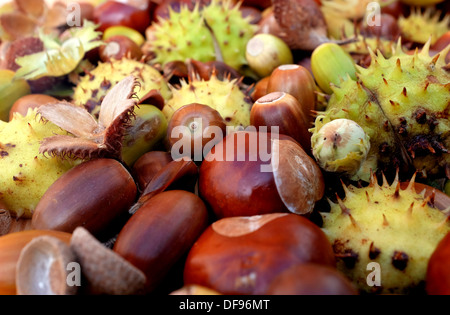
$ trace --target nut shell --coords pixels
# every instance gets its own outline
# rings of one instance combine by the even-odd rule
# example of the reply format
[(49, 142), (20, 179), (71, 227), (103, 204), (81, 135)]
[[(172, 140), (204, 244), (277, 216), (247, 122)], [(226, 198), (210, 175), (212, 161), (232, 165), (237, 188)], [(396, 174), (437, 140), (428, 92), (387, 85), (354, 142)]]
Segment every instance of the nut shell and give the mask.
[(46, 235), (56, 237), (69, 245), (71, 234), (57, 231), (49, 231), (31, 230), (33, 231), (28, 231), (13, 233), (0, 237), (0, 295), (12, 295), (16, 294), (16, 268), (22, 249), (31, 241), (35, 238)]
[(184, 191), (167, 191), (159, 194), (143, 204), (127, 223), (119, 234), (113, 250), (143, 272), (147, 278), (146, 291), (150, 292), (156, 289), (176, 262), (186, 254), (207, 226), (208, 216), (206, 208), (202, 200), (194, 194)]
[(310, 221), (298, 215), (277, 213), (259, 216), (226, 218), (213, 223), (202, 235), (190, 251), (185, 265), (184, 278), (186, 286), (193, 284), (204, 286), (226, 295), (246, 294), (265, 295), (272, 282), (280, 273), (295, 265), (310, 262), (330, 266), (336, 265), (331, 245), (322, 231)]
[(78, 226), (82, 226), (95, 235), (105, 231), (112, 222), (123, 214), (134, 204), (137, 193), (137, 188), (133, 178), (119, 162), (111, 159), (97, 159), (80, 164), (59, 178), (46, 192), (38, 204), (32, 218), (32, 225), (37, 229), (45, 229), (62, 231), (72, 233)]

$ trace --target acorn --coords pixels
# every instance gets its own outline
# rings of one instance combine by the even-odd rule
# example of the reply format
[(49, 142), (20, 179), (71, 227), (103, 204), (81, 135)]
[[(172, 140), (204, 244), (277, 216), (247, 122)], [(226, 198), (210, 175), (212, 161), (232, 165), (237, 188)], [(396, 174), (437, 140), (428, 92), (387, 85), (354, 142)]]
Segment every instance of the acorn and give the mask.
[(265, 77), (271, 74), (274, 69), (280, 65), (293, 63), (293, 56), (291, 50), (283, 40), (271, 34), (257, 34), (247, 43), (246, 50), (246, 58), (250, 67), (261, 77)]
[(311, 65), (314, 77), (320, 88), (327, 94), (332, 94), (333, 92), (330, 86), (331, 83), (339, 86), (341, 79), (349, 76), (356, 81), (356, 68), (352, 57), (338, 45), (333, 43), (327, 43), (321, 45), (313, 51), (311, 58)]

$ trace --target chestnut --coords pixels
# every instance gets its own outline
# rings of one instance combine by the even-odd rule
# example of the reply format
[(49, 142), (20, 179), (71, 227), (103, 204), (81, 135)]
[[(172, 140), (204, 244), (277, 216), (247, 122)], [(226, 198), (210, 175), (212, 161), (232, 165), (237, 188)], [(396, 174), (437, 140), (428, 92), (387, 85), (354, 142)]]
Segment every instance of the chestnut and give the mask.
[(184, 285), (197, 285), (206, 287), (226, 295), (265, 295), (273, 281), (284, 271), (296, 265), (306, 263), (313, 263), (332, 267), (336, 266), (332, 247), (323, 231), (306, 218), (293, 214), (275, 213), (257, 216), (225, 218), (215, 222), (204, 232), (191, 249), (187, 258), (184, 271)]
[(195, 162), (201, 162), (203, 158), (211, 149), (214, 145), (221, 141), (226, 133), (226, 123), (219, 112), (209, 106), (197, 103), (193, 103), (182, 107), (174, 113), (168, 125), (167, 134), (168, 142), (172, 153), (172, 157), (176, 159), (185, 156), (192, 158)]
[(24, 96), (20, 98), (15, 102), (10, 110), (9, 117), (10, 122), (13, 117), (14, 113), (18, 113), (23, 116), (27, 116), (28, 109), (32, 108), (36, 108), (43, 105), (50, 103), (55, 103), (59, 101), (59, 100), (51, 96), (43, 94), (30, 94)]
[(433, 295), (450, 295), (450, 270), (448, 267), (450, 263), (450, 233), (448, 233), (440, 242), (430, 258), (428, 265), (426, 279), (426, 290), (428, 294)]
[(263, 126), (272, 127), (278, 126), (280, 133), (291, 137), (300, 143), (305, 152), (310, 153), (311, 151), (311, 134), (309, 131), (309, 117), (305, 115), (298, 100), (291, 95), (283, 92), (273, 92), (257, 100), (251, 110), (250, 122), (252, 126), (259, 127)]
[(142, 58), (143, 54), (140, 48), (134, 41), (129, 38), (125, 36), (120, 35), (116, 35), (109, 38), (105, 41), (105, 45), (102, 45), (99, 49), (99, 54), (102, 61), (106, 62), (110, 61), (114, 59), (118, 60), (119, 59), (126, 58), (138, 60)]
[(146, 292), (151, 292), (156, 289), (174, 264), (186, 254), (207, 226), (208, 222), (207, 210), (202, 200), (194, 194), (184, 191), (168, 191), (157, 195), (144, 203), (125, 225), (119, 235), (113, 249), (118, 254), (142, 271), (147, 276)]
[(267, 93), (276, 92), (285, 92), (290, 94), (298, 100), (302, 108), (304, 114), (311, 122), (313, 118), (312, 113), (315, 109), (316, 98), (315, 94), (316, 86), (313, 76), (307, 69), (299, 65), (291, 64), (280, 66), (274, 70), (270, 76), (267, 88)]
[(305, 152), (297, 142), (289, 136), (253, 131), (243, 131), (230, 134), (225, 139), (215, 146), (207, 156), (200, 167), (199, 182), (199, 193), (210, 206), (218, 218), (237, 216), (248, 216), (278, 212), (293, 212), (299, 214), (309, 214), (313, 209), (316, 201), (320, 200), (324, 193), (324, 185), (323, 176), (320, 169), (314, 160), (309, 156)]
[[(443, 50), (445, 48), (450, 44), (450, 31), (448, 31), (438, 39), (437, 40), (431, 47), (431, 51), (432, 50), (439, 52)], [(450, 52), (448, 52), (446, 56), (445, 61), (447, 64), (450, 63)]]
[(256, 101), (267, 94), (267, 87), (270, 77), (271, 76), (269, 76), (259, 80), (254, 87), (251, 97), (254, 102)]
[(171, 153), (160, 151), (152, 151), (145, 154), (140, 158), (136, 162), (133, 166), (133, 170), (132, 172), (140, 190), (143, 191), (146, 187), (149, 182), (154, 178), (156, 174), (168, 164), (172, 161)]
[(316, 264), (300, 264), (292, 267), (281, 273), (274, 279), (267, 292), (268, 295), (358, 295), (358, 292), (352, 282), (336, 269), (328, 266), (324, 266)]
[(151, 19), (149, 11), (148, 2), (146, 1), (134, 1), (133, 4), (116, 1), (106, 1), (95, 8), (93, 19), (95, 23), (100, 24), (98, 30), (102, 32), (106, 30), (109, 27), (119, 25), (126, 26), (134, 29), (141, 33), (144, 33), (146, 29), (151, 23)]
[(95, 159), (78, 165), (60, 177), (45, 193), (39, 202), (32, 217), (32, 224), (35, 229), (45, 229), (62, 231), (72, 233), (78, 226), (82, 226), (94, 234), (106, 232), (110, 224), (121, 217), (134, 204), (137, 193), (137, 187), (131, 175), (118, 161), (110, 159)]

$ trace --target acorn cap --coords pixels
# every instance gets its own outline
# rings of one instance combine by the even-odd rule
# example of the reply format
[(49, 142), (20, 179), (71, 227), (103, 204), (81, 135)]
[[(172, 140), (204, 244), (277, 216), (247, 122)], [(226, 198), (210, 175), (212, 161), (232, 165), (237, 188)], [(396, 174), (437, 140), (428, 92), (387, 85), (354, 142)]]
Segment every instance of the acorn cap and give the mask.
[(71, 239), (71, 247), (77, 256), (81, 266), (82, 272), (88, 282), (90, 293), (96, 294), (119, 295), (130, 295), (140, 293), (146, 282), (146, 277), (142, 272), (120, 256), (104, 246), (85, 229), (79, 226), (74, 232)]

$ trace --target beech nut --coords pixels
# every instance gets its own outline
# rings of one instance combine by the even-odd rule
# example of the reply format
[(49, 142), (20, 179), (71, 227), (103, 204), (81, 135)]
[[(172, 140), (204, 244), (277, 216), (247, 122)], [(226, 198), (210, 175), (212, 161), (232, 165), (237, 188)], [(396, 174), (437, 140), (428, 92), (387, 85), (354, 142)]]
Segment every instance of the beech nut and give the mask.
[(0, 237), (0, 295), (12, 295), (16, 294), (16, 268), (22, 249), (30, 242), (34, 239), (41, 236), (48, 236), (55, 237), (69, 245), (71, 234), (63, 232), (51, 231), (32, 230), (30, 231), (26, 231), (13, 233)]
[(269, 287), (279, 274), (293, 266), (305, 263), (314, 263), (334, 267), (335, 261), (333, 250), (324, 232), (310, 221), (300, 216), (293, 214), (274, 213), (260, 216), (227, 218), (215, 222), (205, 231), (192, 248), (187, 258), (184, 273), (185, 285), (198, 285), (206, 287), (226, 295), (266, 295)]
[(152, 151), (145, 154), (137, 160), (133, 167), (133, 174), (136, 181), (141, 191), (145, 189), (149, 182), (151, 182), (155, 175), (168, 164), (172, 161), (171, 153), (160, 151)]
[(137, 188), (133, 178), (119, 162), (111, 159), (96, 159), (78, 165), (60, 177), (45, 193), (38, 204), (32, 218), (32, 225), (37, 229), (57, 230), (72, 233), (78, 226), (82, 226), (95, 235), (106, 231), (109, 225), (125, 213), (134, 204), (137, 193)]
[(159, 194), (144, 203), (125, 225), (119, 235), (113, 249), (118, 254), (142, 271), (147, 276), (146, 292), (152, 292), (160, 284), (174, 264), (186, 254), (207, 226), (208, 216), (206, 208), (203, 202), (198, 196), (186, 191), (168, 191)]
[(324, 180), (320, 169), (312, 158), (308, 156), (298, 143), (290, 137), (281, 134), (277, 140), (274, 134), (253, 131), (232, 133), (212, 149), (200, 167), (199, 182), (199, 193), (210, 206), (218, 218), (237, 216), (250, 216), (278, 212), (291, 212), (299, 214), (309, 214), (313, 209), (316, 201), (320, 200), (324, 193)]

